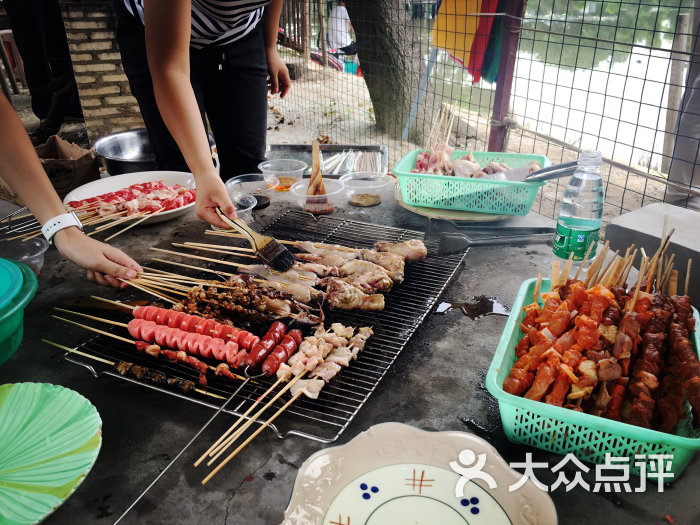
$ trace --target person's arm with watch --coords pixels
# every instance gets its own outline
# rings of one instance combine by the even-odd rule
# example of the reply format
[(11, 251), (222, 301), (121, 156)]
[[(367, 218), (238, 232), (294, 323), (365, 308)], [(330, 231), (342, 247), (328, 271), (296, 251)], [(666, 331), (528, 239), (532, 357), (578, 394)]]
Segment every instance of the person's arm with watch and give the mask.
[(93, 282), (117, 288), (128, 286), (117, 278), (129, 279), (135, 277), (142, 269), (136, 262), (118, 249), (88, 237), (82, 232), (80, 223), (73, 214), (68, 214), (45, 172), (22, 124), (11, 105), (4, 95), (0, 96), (0, 175), (20, 197), (42, 226), (42, 229), (56, 246), (62, 255), (79, 266), (88, 270), (88, 279)]
[(213, 163), (210, 147), (190, 79), (189, 51), (191, 31), (191, 0), (150, 0), (144, 3), (144, 21), (147, 58), (157, 105), (164, 122), (180, 149), (188, 166), (195, 178), (197, 190), (195, 208), (197, 216), (215, 226), (229, 228), (219, 217), (215, 211), (218, 206), (228, 218), (236, 219), (236, 212), (225, 187)]

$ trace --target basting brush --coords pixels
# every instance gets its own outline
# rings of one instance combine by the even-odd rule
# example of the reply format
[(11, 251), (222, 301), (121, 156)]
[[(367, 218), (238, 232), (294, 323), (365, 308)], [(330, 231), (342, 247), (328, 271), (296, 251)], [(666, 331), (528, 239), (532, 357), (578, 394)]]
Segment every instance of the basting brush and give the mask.
[(335, 205), (327, 200), (326, 193), (326, 189), (322, 178), (320, 158), (320, 147), (319, 143), (316, 139), (312, 144), (312, 171), (310, 180), (307, 191), (307, 197), (302, 210), (316, 215), (332, 213), (335, 209)]
[(216, 208), (217, 213), (224, 222), (242, 234), (247, 238), (255, 252), (256, 257), (262, 262), (270, 267), (273, 271), (284, 272), (289, 270), (295, 261), (295, 257), (284, 245), (273, 238), (261, 235), (255, 232), (248, 227), (245, 222), (238, 218), (233, 220), (229, 219), (219, 208)]

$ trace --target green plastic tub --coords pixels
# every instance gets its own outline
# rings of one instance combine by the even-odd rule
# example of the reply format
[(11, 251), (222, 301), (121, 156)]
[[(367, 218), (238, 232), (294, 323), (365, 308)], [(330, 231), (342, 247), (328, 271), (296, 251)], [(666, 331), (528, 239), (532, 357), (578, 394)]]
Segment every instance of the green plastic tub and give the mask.
[[(686, 400), (685, 407), (688, 418), (680, 421), (675, 435), (647, 429), (526, 399), (506, 393), (501, 387), (516, 360), (514, 347), (523, 335), (519, 326), (524, 317), (523, 306), (531, 302), (536, 279), (529, 279), (522, 284), (486, 377), (486, 388), (498, 401), (503, 428), (509, 440), (563, 455), (572, 453), (580, 460), (596, 464), (604, 464), (606, 452), (615, 457), (629, 457), (630, 472), (639, 475), (639, 467), (635, 467), (635, 455), (672, 454), (671, 468), (665, 469), (674, 475), (666, 481), (677, 478), (700, 447), (700, 429), (692, 429), (689, 405)], [(700, 345), (700, 335), (698, 329), (690, 336), (696, 354)], [(550, 291), (550, 281), (543, 278), (541, 292)], [(658, 462), (647, 459), (647, 473), (653, 472), (650, 465)], [(696, 324), (700, 326), (698, 311), (694, 309)]]
[(24, 309), (34, 296), (38, 288), (38, 284), (36, 276), (32, 270), (27, 266), (21, 263), (15, 261), (11, 261), (19, 268), (23, 276), (23, 284), (21, 289), (9, 304), (0, 311), (0, 367), (15, 353), (21, 342), (23, 335), (23, 321)]
[[(392, 171), (399, 181), (403, 199), (408, 205), (486, 213), (524, 216), (530, 212), (538, 190), (547, 182), (517, 182), (410, 173), (415, 166), (417, 157), (422, 150), (418, 149), (407, 154), (398, 161)], [(472, 152), (476, 160), (483, 167), (489, 162), (505, 163), (512, 168), (522, 167), (533, 161), (538, 162), (543, 168), (551, 165), (549, 158), (543, 155), (490, 152)], [(455, 150), (450, 157), (451, 161), (462, 157), (469, 152)]]

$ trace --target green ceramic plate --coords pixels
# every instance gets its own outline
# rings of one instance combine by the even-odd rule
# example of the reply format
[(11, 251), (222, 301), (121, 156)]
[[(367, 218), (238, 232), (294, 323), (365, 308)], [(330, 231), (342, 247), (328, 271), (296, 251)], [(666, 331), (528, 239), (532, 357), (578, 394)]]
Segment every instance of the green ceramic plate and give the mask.
[(0, 523), (10, 525), (38, 524), (63, 503), (81, 483), (96, 461), (101, 445), (101, 418), (92, 404), (82, 396), (72, 390), (49, 384), (20, 383), (0, 385)]

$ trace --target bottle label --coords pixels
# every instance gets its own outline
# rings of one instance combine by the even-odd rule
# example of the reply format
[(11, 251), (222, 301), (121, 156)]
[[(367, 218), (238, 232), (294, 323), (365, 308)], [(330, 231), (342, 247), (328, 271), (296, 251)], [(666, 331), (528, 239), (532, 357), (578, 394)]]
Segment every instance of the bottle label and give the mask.
[(573, 261), (582, 261), (590, 244), (595, 241), (593, 248), (589, 256), (589, 261), (596, 254), (597, 246), (597, 242), (599, 238), (600, 229), (581, 231), (567, 228), (558, 223), (553, 245), (553, 254), (558, 257), (564, 259), (568, 259), (571, 253), (574, 253)]

